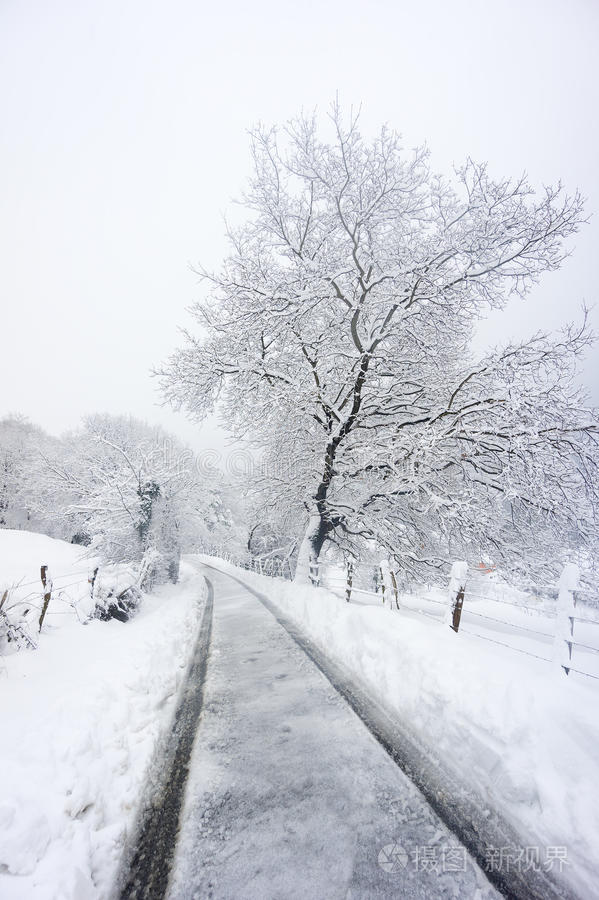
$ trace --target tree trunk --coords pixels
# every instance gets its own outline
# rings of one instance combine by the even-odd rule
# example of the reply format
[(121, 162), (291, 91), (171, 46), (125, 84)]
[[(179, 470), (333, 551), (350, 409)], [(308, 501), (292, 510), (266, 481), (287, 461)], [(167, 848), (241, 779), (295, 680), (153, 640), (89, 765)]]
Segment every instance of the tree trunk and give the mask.
[(331, 526), (316, 509), (310, 516), (298, 554), (294, 582), (300, 584), (309, 584), (310, 560), (318, 561), (321, 552)]
[(328, 535), (332, 530), (333, 526), (328, 514), (326, 500), (333, 473), (335, 455), (341, 439), (338, 435), (326, 448), (322, 479), (317, 491), (313, 499), (313, 507), (310, 513), (309, 521), (299, 550), (294, 581), (303, 584), (309, 583), (310, 561), (317, 562)]

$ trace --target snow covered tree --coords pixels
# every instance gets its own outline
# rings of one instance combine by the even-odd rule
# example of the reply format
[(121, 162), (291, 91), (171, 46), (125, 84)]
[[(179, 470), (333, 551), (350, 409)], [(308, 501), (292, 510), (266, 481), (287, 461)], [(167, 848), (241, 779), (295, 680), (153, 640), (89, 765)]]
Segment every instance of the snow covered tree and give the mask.
[(9, 415), (0, 420), (0, 527), (44, 531), (55, 537), (65, 537), (51, 516), (47, 517), (33, 510), (41, 506), (32, 474), (36, 467), (40, 452), (54, 452), (59, 445), (59, 440), (50, 436), (22, 415)]
[(209, 289), (193, 310), (201, 329), (171, 359), (162, 372), (165, 397), (200, 421), (219, 403), (234, 434), (253, 441), (270, 467), (261, 484), (271, 503), (303, 511), (305, 530), (298, 558), (297, 577), (304, 578), (310, 556), (318, 557), (327, 540), (356, 553), (375, 542), (408, 574), (430, 577), (431, 571), (446, 572), (451, 558), (479, 559), (481, 553), (532, 574), (535, 563), (558, 560), (565, 547), (590, 547), (597, 536), (598, 417), (576, 385), (576, 360), (592, 339), (586, 324), (566, 326), (560, 335), (538, 334), (475, 360), (470, 346), (476, 322), (515, 294), (523, 297), (543, 273), (558, 268), (564, 256), (563, 243), (583, 222), (582, 198), (548, 186), (537, 196), (525, 180), (494, 179), (485, 166), (468, 160), (451, 181), (430, 171), (426, 149), (403, 150), (398, 135), (385, 127), (372, 143), (361, 137), (356, 116), (346, 121), (335, 105), (328, 122), (329, 135), (321, 139), (315, 118), (301, 117), (280, 130), (260, 127), (252, 132), (253, 175), (243, 201), (248, 214), (245, 223), (229, 232), (231, 251), (219, 273), (200, 272)]
[[(259, 490), (246, 501), (247, 537), (247, 551), (249, 555), (257, 558), (278, 560), (283, 566), (291, 565), (291, 560), (295, 559), (299, 542), (298, 537), (302, 523), (301, 506), (286, 503), (282, 504), (273, 503), (272, 491)], [(260, 487), (260, 481), (256, 486)]]
[(61, 517), (73, 533), (88, 533), (91, 539), (90, 552), (99, 553), (106, 562), (133, 562), (139, 565), (146, 587), (155, 581), (177, 580), (181, 549), (190, 549), (197, 533), (204, 527), (203, 516), (212, 500), (211, 491), (200, 480), (193, 453), (161, 429), (125, 416), (94, 415), (87, 418), (82, 431), (67, 435), (58, 453), (41, 457), (35, 481), (43, 486), (41, 494), (45, 508), (53, 506), (53, 491), (62, 498), (62, 504), (56, 507), (55, 515)]
[(24, 481), (25, 460), (29, 450), (33, 428), (24, 418), (17, 416), (8, 416), (0, 420), (0, 527), (13, 528), (18, 528), (23, 526), (27, 519), (27, 512), (24, 506), (22, 496)]

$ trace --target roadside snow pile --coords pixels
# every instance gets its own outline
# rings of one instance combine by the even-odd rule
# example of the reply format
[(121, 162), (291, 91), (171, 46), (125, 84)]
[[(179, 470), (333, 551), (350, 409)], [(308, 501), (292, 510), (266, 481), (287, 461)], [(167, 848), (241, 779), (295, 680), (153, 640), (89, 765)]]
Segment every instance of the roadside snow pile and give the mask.
[(489, 806), (502, 812), (523, 837), (523, 847), (539, 847), (541, 862), (553, 848), (567, 848), (563, 875), (581, 896), (596, 896), (599, 873), (599, 811), (595, 789), (599, 776), (599, 689), (595, 681), (585, 684), (561, 674), (550, 664), (462, 633), (457, 635), (448, 627), (408, 612), (350, 604), (325, 590), (295, 585), (245, 572), (218, 561), (217, 565), (257, 588), (304, 630), (321, 649), (346, 667), (446, 769), (456, 776), (464, 786), (487, 798)]
[[(128, 622), (94, 620), (83, 626), (72, 608), (57, 603), (49, 615), (37, 649), (0, 657), (0, 896), (6, 900), (97, 900), (108, 897), (127, 831), (133, 824), (145, 776), (159, 741), (174, 710), (175, 698), (197, 630), (205, 583), (189, 565), (183, 565), (179, 585), (169, 585), (144, 598), (138, 613)], [(0, 576), (3, 582), (32, 581), (41, 564), (50, 565), (54, 579), (66, 571), (83, 570), (81, 590), (89, 595), (85, 562), (81, 565), (81, 548), (38, 535), (0, 530)]]

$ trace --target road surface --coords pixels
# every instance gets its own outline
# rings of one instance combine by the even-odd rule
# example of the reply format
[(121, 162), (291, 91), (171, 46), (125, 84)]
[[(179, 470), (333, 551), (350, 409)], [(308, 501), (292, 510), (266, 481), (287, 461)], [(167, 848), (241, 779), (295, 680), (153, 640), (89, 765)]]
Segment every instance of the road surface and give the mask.
[(455, 898), (477, 900), (499, 896), (476, 863), (324, 675), (253, 594), (229, 576), (207, 566), (206, 573), (215, 588), (212, 633), (201, 717), (191, 760), (185, 802), (167, 896), (171, 900), (241, 899), (248, 900), (335, 900), (339, 898)]

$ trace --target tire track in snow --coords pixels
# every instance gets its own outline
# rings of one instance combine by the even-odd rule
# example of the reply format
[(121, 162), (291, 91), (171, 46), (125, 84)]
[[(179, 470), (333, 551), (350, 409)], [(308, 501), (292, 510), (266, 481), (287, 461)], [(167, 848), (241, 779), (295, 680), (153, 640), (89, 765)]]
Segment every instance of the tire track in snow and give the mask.
[(172, 732), (169, 736), (166, 751), (157, 773), (151, 797), (142, 814), (132, 848), (128, 855), (128, 864), (125, 872), (121, 875), (116, 896), (121, 900), (161, 900), (165, 895), (176, 843), (191, 753), (203, 704), (204, 688), (211, 634), (214, 593), (212, 583), (205, 577), (208, 590), (198, 636), (179, 701), (174, 716)]
[(511, 851), (513, 857), (524, 846), (522, 840), (513, 827), (498, 814), (491, 810), (483, 798), (472, 792), (466, 792), (463, 785), (451, 778), (450, 774), (432, 760), (429, 753), (400, 728), (383, 707), (353, 680), (349, 672), (329, 659), (302, 631), (263, 594), (238, 577), (204, 562), (204, 567), (226, 575), (256, 597), (316, 666), (333, 687), (345, 700), (391, 758), (416, 786), (437, 815), (465, 847), (497, 890), (510, 900), (576, 900), (576, 896), (552, 879), (542, 869), (525, 872), (516, 869), (504, 871), (488, 868), (488, 851), (492, 848)]

